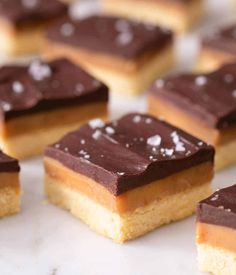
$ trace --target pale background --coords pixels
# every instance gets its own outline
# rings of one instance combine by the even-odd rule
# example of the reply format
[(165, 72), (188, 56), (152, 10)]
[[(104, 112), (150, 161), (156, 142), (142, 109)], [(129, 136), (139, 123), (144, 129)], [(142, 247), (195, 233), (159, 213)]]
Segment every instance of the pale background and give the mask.
[[(22, 201), (22, 209), (21, 214), (0, 220), (0, 275), (118, 275), (189, 275), (200, 274), (197, 269), (195, 240), (195, 217), (191, 217), (182, 221), (165, 226), (143, 237), (120, 246), (92, 232), (89, 228), (66, 212), (47, 203), (43, 193), (43, 176), (42, 159), (38, 158), (22, 163), (21, 182), (24, 191)], [(207, 13), (200, 25), (190, 34), (180, 39), (177, 44), (178, 63), (177, 70), (186, 70), (193, 64), (198, 50), (198, 35), (219, 26), (236, 20), (236, 11), (227, 0), (213, 0), (207, 2)], [(111, 101), (112, 117), (116, 117), (128, 111), (145, 111), (145, 95), (137, 98), (113, 96)], [(216, 175), (214, 182), (214, 188), (222, 187), (236, 183), (236, 168), (231, 168)], [(79, 12), (82, 16), (96, 7), (93, 1), (86, 0)], [(78, 6), (73, 10), (78, 12)], [(7, 60), (1, 58), (2, 62)]]

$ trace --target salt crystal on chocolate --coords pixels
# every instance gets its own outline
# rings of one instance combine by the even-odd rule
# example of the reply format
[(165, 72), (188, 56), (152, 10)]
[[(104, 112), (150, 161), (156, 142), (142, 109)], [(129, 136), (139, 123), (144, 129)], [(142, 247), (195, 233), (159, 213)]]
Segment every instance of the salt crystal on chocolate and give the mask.
[(89, 121), (89, 125), (92, 129), (101, 128), (105, 126), (105, 123), (100, 119), (94, 119)]
[(199, 76), (195, 78), (195, 84), (198, 86), (203, 86), (207, 84), (207, 77), (203, 76)]
[(22, 94), (20, 93), (24, 92), (24, 88), (23, 84), (18, 81), (14, 81), (12, 85), (12, 89), (14, 93), (18, 94)]
[(151, 146), (155, 146), (153, 147), (158, 146), (161, 144), (161, 137), (158, 135), (154, 135), (156, 136), (149, 137), (147, 140), (147, 144)]
[(61, 27), (60, 31), (63, 36), (69, 36), (73, 35), (73, 34), (75, 30), (74, 26), (70, 23), (64, 23)]
[(114, 134), (115, 132), (115, 130), (111, 127), (109, 126), (105, 128), (106, 133), (109, 134)]

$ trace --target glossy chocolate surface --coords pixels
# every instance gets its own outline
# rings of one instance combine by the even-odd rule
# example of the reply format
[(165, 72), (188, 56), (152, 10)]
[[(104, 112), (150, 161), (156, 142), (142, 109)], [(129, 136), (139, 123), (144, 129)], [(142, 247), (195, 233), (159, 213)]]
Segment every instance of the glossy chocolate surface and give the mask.
[(236, 229), (236, 185), (234, 185), (229, 187), (216, 191), (213, 195), (206, 199), (202, 201), (198, 204), (197, 213), (197, 220), (204, 223), (217, 225), (224, 226)]
[(20, 171), (20, 167), (17, 160), (5, 154), (0, 150), (0, 173), (3, 172), (18, 172)]
[(47, 64), (37, 60), (33, 61), (29, 67), (7, 66), (0, 68), (0, 120), (5, 121), (20, 116), (47, 110), (72, 106), (78, 106), (85, 104), (99, 102), (108, 102), (108, 88), (103, 84), (88, 74), (79, 67), (65, 59), (60, 59)]
[(159, 98), (165, 100), (192, 116), (198, 118), (201, 122), (209, 127), (220, 129), (232, 126), (236, 126), (236, 63), (232, 63), (224, 66), (215, 72), (208, 74), (195, 75), (193, 74), (179, 74), (167, 77), (164, 79), (157, 80), (150, 88), (150, 93), (158, 99)]
[(58, 0), (0, 0), (0, 16), (5, 18), (15, 25), (18, 26), (23, 26), (29, 24), (35, 24), (44, 22), (46, 20), (50, 20), (64, 16), (67, 14), (67, 5), (63, 4)]
[(161, 50), (172, 42), (172, 35), (169, 30), (163, 29), (147, 24), (140, 23), (120, 18), (100, 16), (93, 16), (81, 20), (73, 21), (69, 19), (65, 19), (57, 23), (49, 29), (47, 36), (49, 40), (71, 46), (111, 55), (120, 56), (124, 58), (132, 59), (147, 53)]
[(91, 178), (105, 187), (113, 194), (117, 196), (129, 190), (149, 183), (156, 180), (164, 178), (181, 171), (198, 165), (205, 162), (213, 162), (214, 154), (214, 148), (170, 125), (158, 120), (151, 116), (138, 114), (129, 114), (112, 123), (105, 124), (98, 120), (93, 121), (77, 130), (68, 134), (57, 143), (46, 148), (45, 155), (58, 161), (70, 169)]
[(202, 39), (202, 43), (203, 47), (211, 48), (217, 50), (236, 55), (236, 25), (232, 25), (225, 28), (212, 31), (212, 32)]

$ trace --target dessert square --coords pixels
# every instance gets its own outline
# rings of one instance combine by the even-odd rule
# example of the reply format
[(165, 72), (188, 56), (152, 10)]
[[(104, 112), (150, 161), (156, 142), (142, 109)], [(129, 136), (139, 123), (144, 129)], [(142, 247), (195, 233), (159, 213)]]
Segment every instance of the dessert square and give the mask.
[(5, 154), (1, 151), (0, 152), (0, 218), (17, 213), (20, 209), (20, 198), (21, 192), (19, 180), (19, 174), (20, 168), (17, 160)]
[(136, 94), (144, 91), (144, 90), (157, 75), (162, 75), (173, 66), (173, 38), (171, 32), (154, 26), (135, 22), (120, 18), (115, 18), (95, 15), (84, 19), (73, 21), (70, 19), (65, 19), (59, 22), (49, 29), (47, 33), (47, 40), (44, 53), (44, 56), (49, 59), (64, 56), (80, 64), (97, 77), (109, 86), (111, 90), (119, 93)]
[(207, 74), (179, 74), (157, 80), (150, 88), (149, 101), (149, 112), (158, 117), (162, 117), (172, 124), (194, 135), (208, 143), (212, 144), (216, 150), (216, 169), (221, 169), (232, 164), (236, 163), (236, 63), (232, 63), (224, 66), (215, 72)]
[(144, 22), (169, 28), (176, 32), (181, 33), (185, 32), (190, 29), (192, 25), (199, 21), (203, 13), (203, 1), (201, 0), (146, 0), (101, 0), (104, 12), (108, 14), (119, 16), (123, 16), (128, 18), (132, 18)]
[(236, 274), (236, 185), (216, 191), (213, 195), (199, 203), (197, 211), (197, 237), (196, 239), (198, 251), (198, 261), (200, 270), (217, 275), (232, 275)]
[(49, 25), (67, 14), (67, 6), (59, 1), (55, 0), (0, 0), (0, 37), (1, 41), (0, 48), (0, 52), (12, 55), (34, 54), (40, 51), (43, 43), (43, 33)]
[(204, 72), (212, 71), (218, 68), (224, 64), (236, 61), (236, 25), (232, 25), (225, 28), (214, 30), (202, 39), (201, 50), (197, 62), (197, 70)]
[(28, 66), (7, 66), (0, 68), (0, 146), (5, 152), (18, 159), (22, 159), (42, 153), (44, 146), (55, 141), (68, 131), (76, 128), (91, 119), (99, 116), (103, 118), (107, 117), (108, 88), (99, 81), (91, 76), (79, 67), (65, 59), (61, 59), (46, 63), (36, 59)]
[(211, 194), (211, 182), (213, 175), (213, 168), (214, 148), (166, 123), (148, 115), (134, 113), (127, 115), (116, 121), (107, 124), (100, 120), (93, 120), (79, 129), (67, 134), (58, 142), (46, 148), (45, 153), (45, 191), (50, 201), (55, 204), (70, 211), (72, 215), (79, 218), (97, 232), (120, 243), (138, 237), (164, 224), (185, 218), (195, 212), (197, 202)]

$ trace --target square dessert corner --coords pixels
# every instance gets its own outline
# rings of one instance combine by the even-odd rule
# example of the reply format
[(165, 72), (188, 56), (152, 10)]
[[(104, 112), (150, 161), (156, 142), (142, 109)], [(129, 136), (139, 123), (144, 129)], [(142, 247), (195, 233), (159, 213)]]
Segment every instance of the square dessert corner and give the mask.
[(203, 0), (192, 0), (188, 1), (178, 0), (173, 1), (173, 0), (158, 1), (146, 0), (102, 0), (102, 7), (105, 14), (116, 16), (121, 16), (134, 19), (148, 23), (161, 26), (167, 28), (169, 28), (178, 33), (183, 33), (187, 31), (195, 24), (199, 21), (202, 16), (203, 12)]
[(224, 64), (231, 62), (236, 62), (236, 26), (235, 24), (219, 29), (214, 29), (210, 31), (207, 35), (202, 38), (201, 49), (197, 61), (196, 66), (196, 70), (200, 72), (210, 72), (217, 69)]
[(20, 167), (17, 160), (12, 158), (1, 151), (0, 152), (0, 218), (17, 213), (20, 209), (20, 204), (21, 190), (20, 186), (19, 177)]
[(201, 271), (222, 275), (236, 275), (236, 185), (234, 185), (223, 189), (218, 190), (211, 196), (198, 204), (197, 215), (197, 225), (196, 240), (198, 251), (198, 257), (199, 267)]
[(19, 159), (23, 159), (37, 155), (42, 153), (46, 145), (56, 141), (66, 133), (78, 127), (82, 124), (96, 117), (107, 118), (108, 88), (102, 83), (77, 66), (65, 59), (59, 59), (48, 63), (38, 60), (33, 60), (29, 66), (6, 65), (0, 68), (0, 115), (1, 119), (0, 144), (4, 151), (10, 155)]
[(67, 5), (57, 0), (42, 0), (38, 1), (28, 0), (17, 1), (13, 0), (8, 0), (6, 1), (1, 1), (0, 6), (0, 36), (1, 40), (0, 49), (1, 52), (9, 55), (22, 55), (38, 53), (42, 48), (44, 39), (43, 34), (49, 25), (53, 23), (60, 18), (66, 16), (68, 9)]
[(53, 59), (58, 57), (65, 56), (83, 66), (90, 72), (109, 86), (110, 90), (114, 92), (134, 95), (143, 92), (155, 77), (165, 73), (174, 65), (173, 35), (169, 30), (160, 28), (149, 24), (144, 24), (122, 18), (96, 15), (79, 20), (63, 19), (49, 29), (46, 36), (47, 40), (43, 56), (48, 59)]
[(216, 167), (216, 171), (236, 163), (236, 72), (236, 63), (232, 63), (222, 67), (214, 72), (206, 74), (177, 74), (161, 79), (156, 80), (149, 89), (149, 113), (157, 117), (161, 117), (170, 123), (182, 129), (214, 146), (216, 150), (216, 155), (215, 159)]
[(116, 121), (106, 123), (97, 119), (91, 121), (77, 130), (69, 133), (56, 143), (47, 147), (45, 151), (45, 191), (50, 201), (58, 206), (68, 210), (87, 224), (95, 231), (118, 242), (122, 242), (136, 238), (160, 226), (186, 217), (194, 213), (197, 202), (211, 194), (211, 182), (213, 175), (214, 148), (178, 129), (149, 115), (139, 114), (129, 114)]

